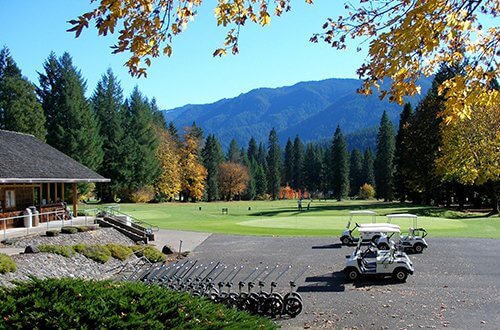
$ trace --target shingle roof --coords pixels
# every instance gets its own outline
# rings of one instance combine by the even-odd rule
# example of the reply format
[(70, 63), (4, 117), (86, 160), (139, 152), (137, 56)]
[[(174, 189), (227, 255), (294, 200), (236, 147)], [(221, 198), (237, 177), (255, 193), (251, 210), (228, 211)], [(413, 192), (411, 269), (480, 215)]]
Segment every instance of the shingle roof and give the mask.
[(44, 143), (31, 135), (9, 131), (0, 130), (0, 183), (55, 182), (109, 182), (110, 180), (105, 178), (98, 174), (54, 148)]

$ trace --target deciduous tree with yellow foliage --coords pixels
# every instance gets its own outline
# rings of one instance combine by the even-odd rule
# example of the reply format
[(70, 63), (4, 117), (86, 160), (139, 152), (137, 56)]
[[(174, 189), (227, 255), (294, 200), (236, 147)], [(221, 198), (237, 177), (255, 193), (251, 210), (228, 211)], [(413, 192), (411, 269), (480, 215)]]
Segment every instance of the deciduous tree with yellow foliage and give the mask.
[(191, 200), (195, 201), (202, 198), (205, 187), (205, 180), (207, 176), (207, 171), (201, 163), (199, 152), (199, 140), (197, 136), (196, 127), (191, 127), (186, 132), (181, 150), (179, 167), (181, 168), (181, 191), (185, 202)]
[[(485, 88), (494, 79), (499, 77), (498, 58), (500, 54), (500, 27), (486, 24), (498, 16), (500, 5), (499, 0), (360, 0), (358, 4), (348, 3), (344, 5), (346, 14), (333, 19), (329, 18), (323, 25), (323, 32), (311, 36), (311, 42), (325, 41), (335, 49), (346, 49), (346, 39), (361, 39), (360, 44), (369, 43), (369, 57), (356, 72), (364, 82), (359, 92), (371, 95), (374, 86), (378, 89), (382, 98), (386, 96), (391, 100), (403, 104), (403, 96), (419, 94), (420, 88), (417, 83), (421, 75), (433, 75), (441, 63), (457, 63), (467, 56), (470, 60), (463, 76), (453, 77), (444, 83), (441, 91), (446, 97), (445, 122), (460, 118), (470, 118), (473, 109), (492, 106), (499, 103), (500, 91)], [(202, 4), (203, 0), (89, 0), (95, 5), (92, 10), (69, 22), (72, 26), (68, 31), (75, 32), (77, 37), (94, 20), (100, 36), (114, 33), (119, 26), (118, 41), (113, 47), (115, 53), (130, 52), (131, 56), (126, 63), (132, 75), (146, 76), (146, 67), (151, 66), (151, 58), (164, 54), (168, 56), (172, 54), (172, 38), (181, 33), (197, 14), (197, 10)], [(272, 16), (279, 16), (291, 9), (291, 0), (217, 0), (214, 10), (216, 24), (229, 29), (222, 47), (215, 50), (214, 56), (221, 56), (229, 52), (238, 53), (239, 29), (248, 22), (264, 26), (270, 24)], [(391, 79), (390, 89), (381, 89), (383, 79)], [(313, 0), (303, 0), (311, 5)]]
[(172, 137), (170, 133), (166, 130), (161, 128), (156, 128), (159, 144), (158, 148), (156, 150), (156, 156), (159, 161), (161, 172), (153, 184), (157, 197), (161, 200), (171, 200), (181, 191), (181, 179), (180, 156), (176, 141)]

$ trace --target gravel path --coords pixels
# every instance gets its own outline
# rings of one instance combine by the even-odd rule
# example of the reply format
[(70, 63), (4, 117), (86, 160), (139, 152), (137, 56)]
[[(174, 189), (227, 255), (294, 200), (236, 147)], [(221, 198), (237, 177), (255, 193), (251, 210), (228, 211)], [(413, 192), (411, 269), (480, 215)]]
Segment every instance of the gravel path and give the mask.
[(345, 265), (345, 257), (355, 248), (342, 246), (333, 238), (285, 238), (212, 235), (194, 250), (190, 258), (202, 260), (223, 260), (226, 264), (245, 265), (247, 273), (255, 266), (293, 265), (293, 269), (280, 279), (279, 292), (287, 292), (287, 282), (308, 265), (312, 266), (298, 282), (298, 290), (304, 299), (304, 311), (294, 319), (282, 319), (277, 322), (285, 329), (302, 328), (339, 328), (416, 329), (423, 328), (498, 329), (500, 322), (500, 240), (488, 239), (428, 239), (430, 247), (421, 254), (410, 254), (416, 273), (402, 284), (380, 279), (366, 279), (354, 284), (346, 282), (342, 270)]

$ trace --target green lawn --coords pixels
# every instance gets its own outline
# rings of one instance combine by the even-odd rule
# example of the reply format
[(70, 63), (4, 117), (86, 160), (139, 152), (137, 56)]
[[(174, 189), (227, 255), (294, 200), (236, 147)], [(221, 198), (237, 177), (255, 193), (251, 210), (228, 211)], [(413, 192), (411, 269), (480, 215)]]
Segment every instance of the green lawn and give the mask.
[[(371, 201), (315, 201), (311, 203), (310, 211), (305, 211), (308, 201), (303, 201), (304, 211), (298, 212), (296, 201), (262, 201), (240, 202), (190, 203), (141, 204), (120, 204), (120, 210), (135, 217), (164, 229), (173, 229), (205, 232), (250, 235), (285, 236), (339, 236), (347, 223), (349, 211), (363, 209), (372, 210), (378, 212), (377, 222), (386, 222), (385, 215), (392, 213), (414, 213), (419, 215), (418, 226), (423, 227), (428, 231), (430, 237), (467, 237), (500, 238), (500, 220), (498, 216), (488, 217), (484, 214), (469, 214), (428, 207), (419, 207), (408, 204), (375, 202)], [(400, 224), (403, 232), (411, 225), (408, 220), (394, 222)], [(371, 218), (357, 217), (354, 221), (361, 222), (370, 222)], [(222, 214), (222, 208), (228, 208), (228, 215)]]

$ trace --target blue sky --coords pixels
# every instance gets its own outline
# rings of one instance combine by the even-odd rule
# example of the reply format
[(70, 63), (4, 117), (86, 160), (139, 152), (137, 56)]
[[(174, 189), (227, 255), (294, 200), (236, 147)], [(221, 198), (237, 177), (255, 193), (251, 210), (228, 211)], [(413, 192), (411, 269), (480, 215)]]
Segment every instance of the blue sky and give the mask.
[(67, 22), (92, 8), (88, 0), (26, 0), (22, 1), (0, 0), (0, 47), (7, 46), (24, 75), (34, 83), (38, 83), (38, 73), (43, 71), (42, 65), (52, 50), (59, 56), (66, 51), (72, 55), (74, 63), (87, 81), (87, 96), (91, 95), (102, 74), (110, 67), (119, 78), (126, 98), (136, 84), (148, 98), (156, 97), (160, 109), (169, 109), (187, 104), (209, 103), (220, 99), (233, 97), (259, 87), (277, 87), (295, 84), (300, 81), (318, 80), (330, 78), (356, 78), (355, 70), (363, 63), (367, 47), (360, 52), (356, 52), (356, 43), (347, 51), (337, 51), (324, 44), (313, 44), (308, 41), (313, 32), (319, 32), (327, 17), (335, 17), (344, 12), (340, 2), (329, 0), (316, 0), (313, 6), (304, 4), (302, 0), (293, 0), (292, 11), (279, 18), (273, 17), (270, 28), (250, 25), (244, 27), (240, 35), (240, 55), (212, 58), (213, 51), (222, 44), (225, 34), (225, 28), (217, 27), (213, 12), (214, 1), (205, 1), (195, 21), (191, 23), (187, 30), (174, 39), (172, 58), (162, 57), (155, 59), (146, 79), (131, 78), (123, 64), (127, 58), (126, 54), (112, 55), (109, 47), (114, 43), (115, 37), (98, 37), (93, 28), (85, 30), (78, 39), (66, 31), (70, 27)]

